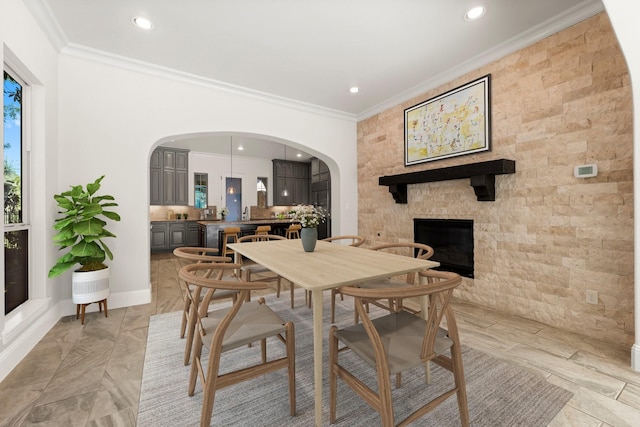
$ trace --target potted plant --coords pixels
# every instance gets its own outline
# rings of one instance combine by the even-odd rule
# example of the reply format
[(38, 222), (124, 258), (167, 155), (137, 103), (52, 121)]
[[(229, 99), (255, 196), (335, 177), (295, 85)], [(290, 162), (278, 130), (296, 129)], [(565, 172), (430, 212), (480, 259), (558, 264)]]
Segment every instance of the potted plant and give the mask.
[(225, 221), (225, 217), (229, 214), (229, 211), (227, 207), (225, 206), (221, 208), (219, 212), (222, 221)]
[(68, 252), (59, 258), (49, 272), (48, 278), (56, 277), (80, 263), (80, 268), (74, 271), (72, 275), (72, 299), (75, 304), (85, 304), (106, 300), (109, 294), (109, 271), (108, 266), (104, 264), (105, 258), (113, 259), (113, 254), (102, 239), (116, 236), (104, 227), (108, 224), (104, 219), (120, 221), (120, 215), (104, 208), (118, 206), (113, 196), (96, 194), (100, 188), (104, 175), (91, 183), (87, 184), (85, 189), (82, 185), (71, 186), (71, 190), (53, 196), (60, 210), (61, 217), (56, 220), (53, 227), (58, 232), (53, 238), (54, 243), (62, 249), (71, 248)]

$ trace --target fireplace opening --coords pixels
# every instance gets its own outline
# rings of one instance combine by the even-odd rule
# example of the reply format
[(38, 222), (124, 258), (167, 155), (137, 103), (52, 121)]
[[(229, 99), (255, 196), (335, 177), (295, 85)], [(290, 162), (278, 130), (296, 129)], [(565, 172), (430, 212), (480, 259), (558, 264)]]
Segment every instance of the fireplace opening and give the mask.
[(438, 261), (441, 265), (437, 270), (451, 271), (470, 278), (474, 278), (474, 251), (473, 220), (445, 219), (424, 219), (414, 218), (414, 241), (431, 246), (435, 250), (431, 260)]

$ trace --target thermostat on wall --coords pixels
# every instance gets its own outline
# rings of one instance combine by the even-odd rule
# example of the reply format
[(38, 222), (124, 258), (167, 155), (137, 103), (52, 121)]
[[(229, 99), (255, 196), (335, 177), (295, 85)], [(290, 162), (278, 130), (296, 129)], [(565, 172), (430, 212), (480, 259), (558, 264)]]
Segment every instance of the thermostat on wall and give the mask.
[(574, 171), (574, 176), (577, 178), (584, 178), (593, 177), (597, 176), (598, 171), (597, 164), (588, 164), (586, 165), (581, 165), (575, 166)]

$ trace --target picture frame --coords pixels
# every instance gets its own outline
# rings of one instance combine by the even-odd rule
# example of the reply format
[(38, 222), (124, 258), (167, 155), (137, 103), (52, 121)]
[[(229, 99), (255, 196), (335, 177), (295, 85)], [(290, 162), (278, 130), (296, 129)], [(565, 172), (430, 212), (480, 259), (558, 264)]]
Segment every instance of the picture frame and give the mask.
[(425, 101), (404, 110), (404, 165), (407, 166), (459, 156), (489, 151), (491, 146), (490, 111), (490, 85), (491, 75), (489, 74)]

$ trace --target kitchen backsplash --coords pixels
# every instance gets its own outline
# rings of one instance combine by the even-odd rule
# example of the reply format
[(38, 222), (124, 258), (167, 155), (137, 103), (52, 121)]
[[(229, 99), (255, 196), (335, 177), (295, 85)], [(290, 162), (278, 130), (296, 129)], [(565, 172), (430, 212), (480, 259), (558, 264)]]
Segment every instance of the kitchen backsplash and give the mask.
[(250, 219), (254, 220), (259, 219), (269, 219), (274, 217), (281, 213), (284, 214), (288, 213), (294, 206), (273, 206), (265, 208), (261, 208), (257, 206), (250, 206)]
[[(176, 220), (176, 214), (180, 214), (183, 219), (192, 219), (196, 220), (201, 219), (205, 209), (199, 209), (189, 206), (176, 206), (154, 205), (150, 207), (150, 221)], [(217, 218), (217, 206), (208, 206), (208, 209), (211, 210), (210, 218)], [(184, 218), (184, 214), (187, 214), (187, 218)]]
[[(201, 219), (205, 209), (199, 209), (189, 206), (176, 206), (154, 205), (150, 207), (150, 220), (155, 221), (176, 220), (176, 214), (180, 214), (184, 220), (183, 214), (188, 214), (186, 219), (195, 220)], [(253, 220), (260, 219), (269, 219), (275, 217), (279, 214), (286, 214), (295, 206), (273, 206), (266, 208), (261, 208), (257, 206), (251, 206), (249, 212), (249, 219)], [(217, 206), (209, 206), (208, 208), (211, 212), (207, 219), (217, 219)]]

